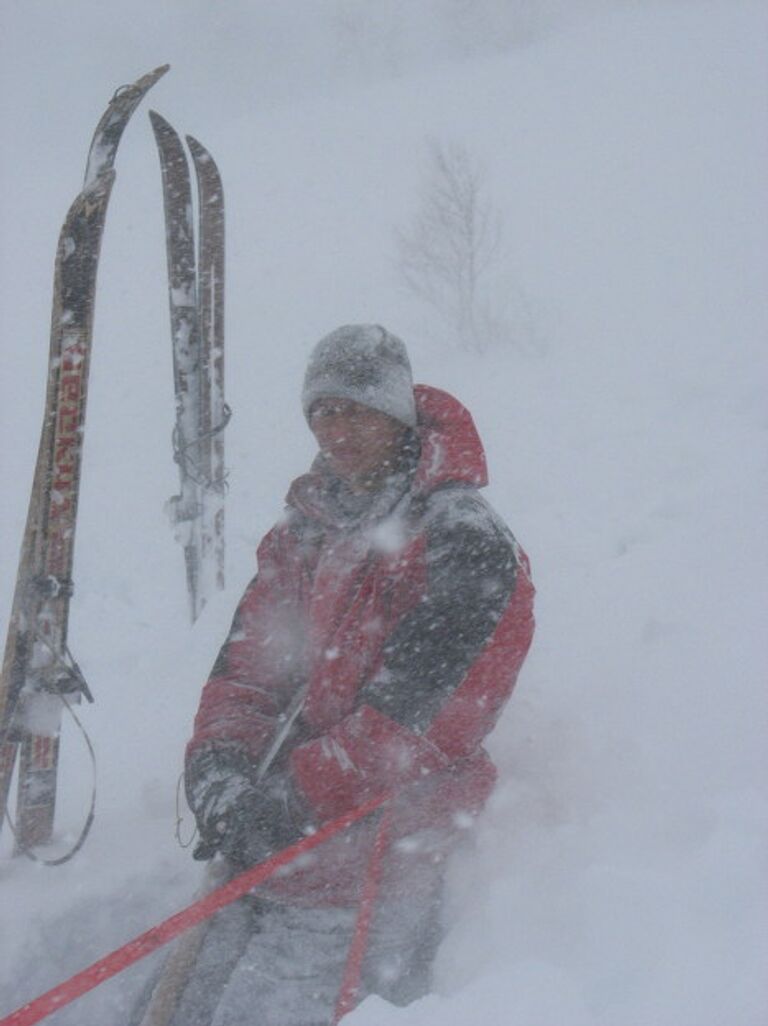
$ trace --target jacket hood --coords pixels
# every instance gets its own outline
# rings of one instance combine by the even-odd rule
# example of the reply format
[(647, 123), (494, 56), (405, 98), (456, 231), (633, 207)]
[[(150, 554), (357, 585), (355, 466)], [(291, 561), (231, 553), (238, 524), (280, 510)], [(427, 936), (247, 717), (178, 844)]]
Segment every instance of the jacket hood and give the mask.
[(414, 481), (414, 490), (423, 494), (449, 483), (462, 483), (482, 488), (489, 483), (484, 449), (471, 414), (458, 400), (448, 393), (431, 386), (415, 385), (414, 390), (417, 414), (417, 428), (421, 449)]
[[(392, 481), (390, 487), (376, 494), (365, 512), (366, 519), (385, 516), (400, 497), (410, 488), (412, 494), (423, 496), (447, 484), (463, 484), (478, 488), (488, 484), (485, 453), (471, 414), (459, 401), (449, 394), (432, 386), (416, 385), (414, 391), (417, 422), (416, 431), (419, 441), (419, 457), (411, 474)], [(291, 485), (287, 498), (288, 506), (321, 523), (338, 526), (339, 520), (336, 504), (331, 497), (336, 479), (329, 474), (322, 456), (318, 456), (309, 472), (296, 479)]]

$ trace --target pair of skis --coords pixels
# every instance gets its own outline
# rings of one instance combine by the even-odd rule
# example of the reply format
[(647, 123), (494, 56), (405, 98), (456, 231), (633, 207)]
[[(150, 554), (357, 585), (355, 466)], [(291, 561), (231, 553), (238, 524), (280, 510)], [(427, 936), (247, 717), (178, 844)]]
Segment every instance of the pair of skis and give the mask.
[(174, 456), (180, 471), (180, 493), (166, 505), (177, 535), (184, 548), (190, 616), (194, 623), (213, 592), (224, 587), (224, 504), (226, 488), (223, 433), (231, 413), (224, 399), (224, 202), (222, 182), (217, 167), (207, 150), (193, 137), (185, 136), (197, 178), (199, 239), (195, 242), (192, 193), (187, 159), (180, 138), (168, 122), (153, 110), (150, 115), (160, 158), (165, 213), (171, 328), (173, 342), (176, 421), (173, 439)]
[[(63, 711), (91, 693), (67, 643), (73, 561), (98, 261), (108, 204), (115, 178), (114, 161), (124, 129), (145, 94), (169, 68), (166, 64), (116, 92), (96, 128), (89, 151), (83, 187), (69, 209), (61, 230), (56, 255), (45, 411), (0, 677), (0, 826), (6, 817), (12, 776), (18, 764), (18, 793), (15, 832), (17, 850), (31, 854), (31, 849), (50, 840), (55, 812), (60, 729)], [(172, 318), (174, 314), (174, 372), (177, 397), (176, 449), (182, 482), (178, 519), (190, 521), (185, 553), (193, 619), (199, 613), (207, 594), (205, 587), (223, 587), (223, 442), (220, 432), (228, 413), (223, 397), (223, 198), (216, 166), (202, 147), (190, 140), (200, 184), (200, 267), (196, 278), (191, 202), (188, 206), (186, 238), (192, 239), (192, 256), (179, 254), (181, 232), (172, 233), (170, 217), (177, 189), (181, 196), (186, 168), (167, 174), (163, 164)], [(82, 845), (93, 818), (93, 798), (85, 826), (70, 853), (49, 863), (65, 862)], [(213, 564), (206, 578), (202, 569)], [(211, 384), (201, 382), (204, 372)]]

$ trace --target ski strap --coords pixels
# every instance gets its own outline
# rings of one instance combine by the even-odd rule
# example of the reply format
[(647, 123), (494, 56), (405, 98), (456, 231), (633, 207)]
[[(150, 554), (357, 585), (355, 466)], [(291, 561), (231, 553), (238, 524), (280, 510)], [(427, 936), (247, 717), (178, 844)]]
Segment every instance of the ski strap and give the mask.
[(240, 874), (228, 882), (104, 957), (59, 985), (0, 1020), (0, 1026), (32, 1026), (53, 1013), (140, 960), (194, 926), (206, 920), (219, 910), (242, 897), (298, 856), (317, 847), (334, 835), (386, 805), (395, 795), (388, 793), (376, 797), (321, 827), (316, 832)]
[(198, 467), (197, 458), (188, 453), (199, 450), (200, 444), (222, 433), (228, 425), (232, 415), (232, 411), (228, 404), (224, 403), (222, 421), (208, 431), (200, 433), (194, 438), (186, 442), (182, 442), (178, 424), (174, 428), (172, 434), (172, 445), (174, 462), (181, 467), (184, 474), (197, 484), (214, 491), (220, 491), (227, 488), (226, 476), (219, 479), (212, 479), (201, 472)]
[(55, 858), (49, 859), (36, 854), (31, 848), (24, 844), (6, 806), (5, 811), (5, 819), (14, 838), (16, 849), (31, 861), (49, 867), (56, 867), (64, 864), (72, 859), (79, 851), (85, 842), (92, 826), (95, 817), (97, 768), (95, 752), (90, 738), (85, 728), (72, 707), (61, 692), (56, 692), (66, 710), (74, 721), (86, 744), (92, 767), (92, 784), (89, 808), (86, 818), (77, 839), (70, 849), (64, 854)]
[[(81, 849), (91, 829), (95, 815), (97, 780), (97, 765), (95, 752), (90, 738), (84, 726), (65, 695), (65, 691), (60, 687), (48, 689), (58, 697), (66, 711), (71, 717), (84, 740), (88, 751), (92, 770), (92, 784), (89, 808), (82, 828), (73, 846), (63, 855), (50, 859), (37, 855), (23, 840), (13, 821), (6, 805), (4, 811), (4, 817), (14, 838), (16, 850), (35, 863), (49, 867), (57, 867), (71, 860)], [(47, 648), (53, 657), (53, 661), (66, 673), (63, 679), (72, 683), (67, 690), (84, 696), (88, 702), (93, 703), (94, 699), (83, 674), (68, 647), (64, 646), (63, 655), (54, 649), (48, 640), (39, 630), (34, 633), (35, 641)], [(0, 744), (5, 744), (11, 735), (14, 726), (11, 720), (7, 725), (4, 731), (0, 731)], [(71, 581), (67, 586), (71, 590)], [(0, 814), (0, 825), (3, 818)]]

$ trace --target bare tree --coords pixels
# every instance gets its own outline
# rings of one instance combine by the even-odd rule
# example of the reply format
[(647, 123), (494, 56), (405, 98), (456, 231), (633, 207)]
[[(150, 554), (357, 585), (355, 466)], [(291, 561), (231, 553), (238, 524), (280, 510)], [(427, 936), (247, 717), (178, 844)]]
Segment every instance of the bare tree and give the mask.
[(481, 351), (494, 331), (494, 317), (486, 282), (487, 273), (498, 253), (501, 236), (501, 216), (485, 195), (481, 170), (463, 146), (431, 141), (429, 174), (419, 210), (408, 228), (397, 232), (400, 274), (407, 288), (436, 311), (462, 348)]

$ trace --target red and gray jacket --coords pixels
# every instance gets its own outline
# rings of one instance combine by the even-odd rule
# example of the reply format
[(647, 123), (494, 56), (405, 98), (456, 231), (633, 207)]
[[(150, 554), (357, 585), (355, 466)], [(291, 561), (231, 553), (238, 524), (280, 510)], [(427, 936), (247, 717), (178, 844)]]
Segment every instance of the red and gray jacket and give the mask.
[[(311, 822), (321, 825), (378, 794), (395, 790), (403, 794), (394, 812), (394, 838), (456, 835), (462, 822), (481, 809), (495, 781), (495, 770), (482, 745), (510, 695), (533, 635), (533, 591), (527, 559), (511, 533), (478, 491), (487, 481), (484, 452), (470, 414), (452, 396), (431, 387), (417, 386), (418, 454), (408, 473), (393, 481), (360, 512), (342, 508), (337, 482), (319, 465), (291, 486), (286, 516), (265, 537), (258, 548), (258, 572), (240, 602), (230, 632), (203, 692), (187, 754), (187, 781), (216, 754), (256, 768), (299, 688), (308, 688), (299, 723), (281, 754), (276, 772), (283, 774)], [(306, 868), (295, 875), (293, 890), (322, 891), (327, 900), (354, 901), (355, 881), (364, 869), (367, 829), (359, 826), (354, 844), (347, 839), (318, 852), (321, 883)]]

